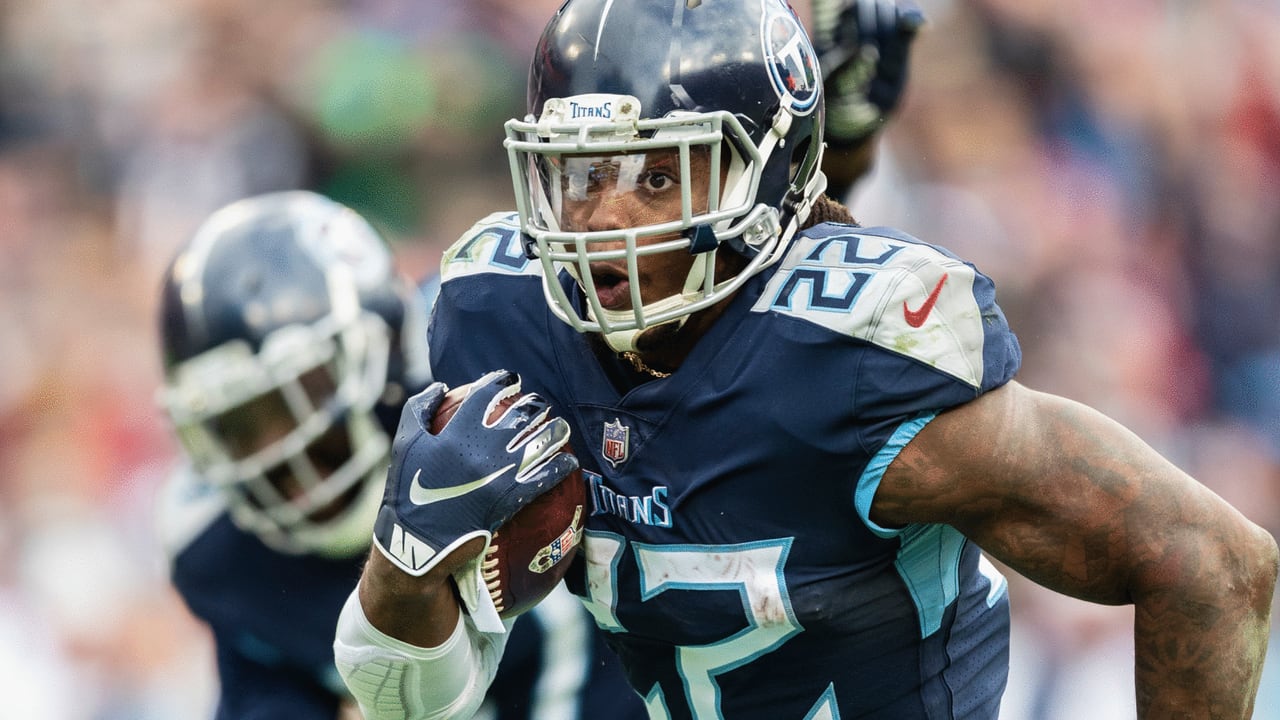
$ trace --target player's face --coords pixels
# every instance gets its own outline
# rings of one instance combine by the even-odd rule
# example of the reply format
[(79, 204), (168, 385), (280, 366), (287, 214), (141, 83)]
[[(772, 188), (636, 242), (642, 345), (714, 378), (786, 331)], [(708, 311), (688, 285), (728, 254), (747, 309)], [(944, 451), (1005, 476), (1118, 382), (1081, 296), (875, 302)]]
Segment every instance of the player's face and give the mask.
[[(297, 421), (280, 391), (274, 391), (258, 397), (223, 414), (215, 421), (214, 428), (234, 460), (244, 460), (281, 443), (297, 428)], [(331, 425), (325, 433), (305, 447), (296, 449), (296, 453), (303, 453), (320, 478), (328, 477), (353, 455), (346, 426), (339, 422)], [(266, 468), (263, 474), (280, 495), (287, 499), (301, 498), (307, 490), (307, 482), (295, 475), (287, 461)], [(331, 397), (335, 391), (331, 376), (322, 370), (317, 369), (300, 377), (300, 383), (315, 405), (321, 405), (324, 398)], [(347, 500), (340, 498), (329, 505), (311, 514), (311, 520), (321, 521), (334, 516), (344, 508)]]
[[(708, 209), (710, 154), (706, 147), (694, 147), (690, 153), (690, 172), (686, 178), (681, 171), (679, 151), (674, 149), (635, 153), (591, 156), (566, 156), (560, 166), (561, 228), (567, 231), (603, 231), (655, 225), (681, 219), (684, 186), (688, 186), (694, 214)], [(637, 257), (642, 301), (648, 303), (680, 292), (693, 260), (688, 252), (663, 252)], [(625, 258), (593, 263), (590, 268), (602, 306), (611, 310), (630, 309), (630, 289)], [(679, 231), (667, 234), (640, 237), (637, 244), (646, 245), (679, 238)], [(598, 244), (592, 249), (609, 249), (609, 244)], [(624, 242), (618, 240), (616, 247), (624, 247)]]

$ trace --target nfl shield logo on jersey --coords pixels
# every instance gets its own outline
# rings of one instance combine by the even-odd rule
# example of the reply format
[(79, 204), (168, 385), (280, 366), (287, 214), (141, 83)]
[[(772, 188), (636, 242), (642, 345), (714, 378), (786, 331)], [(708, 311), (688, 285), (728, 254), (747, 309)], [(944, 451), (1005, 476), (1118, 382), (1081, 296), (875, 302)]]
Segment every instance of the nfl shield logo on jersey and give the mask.
[(620, 419), (616, 419), (612, 422), (606, 422), (603, 431), (602, 455), (615, 468), (620, 464), (626, 461), (629, 451), (629, 427), (623, 425)]

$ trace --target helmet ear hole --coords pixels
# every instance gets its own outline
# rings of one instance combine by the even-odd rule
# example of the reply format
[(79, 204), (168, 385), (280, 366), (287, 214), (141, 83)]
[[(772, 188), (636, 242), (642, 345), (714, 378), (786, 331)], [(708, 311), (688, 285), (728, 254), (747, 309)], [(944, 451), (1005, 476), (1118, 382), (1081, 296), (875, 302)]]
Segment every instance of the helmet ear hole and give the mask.
[(804, 179), (808, 177), (809, 170), (806, 166), (806, 163), (811, 162), (809, 158), (809, 149), (813, 141), (812, 137), (803, 137), (797, 142), (791, 152), (792, 159), (791, 164), (791, 175), (789, 179), (793, 186), (801, 185)]
[(812, 137), (804, 137), (799, 139), (790, 154), (791, 158), (788, 180), (788, 191), (784, 200), (783, 210), (789, 213), (793, 213), (797, 205), (805, 202), (807, 198), (808, 184), (813, 174), (817, 169), (814, 165), (815, 161), (810, 151), (812, 145), (814, 141)]

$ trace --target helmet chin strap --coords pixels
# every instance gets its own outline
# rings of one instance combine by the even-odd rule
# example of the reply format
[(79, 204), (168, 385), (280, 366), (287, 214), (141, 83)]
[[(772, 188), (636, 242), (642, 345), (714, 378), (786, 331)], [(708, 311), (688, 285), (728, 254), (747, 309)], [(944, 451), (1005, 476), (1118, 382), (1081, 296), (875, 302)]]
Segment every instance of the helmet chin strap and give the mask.
[(674, 324), (678, 330), (686, 323), (689, 317), (686, 315), (649, 326), (645, 328), (603, 333), (604, 338), (609, 347), (617, 353), (638, 352), (636, 347), (638, 338), (649, 331), (665, 326)]
[[(653, 329), (674, 323), (679, 329), (687, 322), (689, 314), (643, 327), (601, 333), (610, 348), (619, 353), (636, 351), (636, 340), (640, 335)], [(649, 314), (678, 307), (686, 303), (686, 296), (674, 295), (656, 303), (645, 305), (644, 310)], [(614, 311), (604, 310), (605, 320), (615, 322), (633, 320), (635, 316), (629, 311)], [(589, 317), (594, 315), (588, 310)]]

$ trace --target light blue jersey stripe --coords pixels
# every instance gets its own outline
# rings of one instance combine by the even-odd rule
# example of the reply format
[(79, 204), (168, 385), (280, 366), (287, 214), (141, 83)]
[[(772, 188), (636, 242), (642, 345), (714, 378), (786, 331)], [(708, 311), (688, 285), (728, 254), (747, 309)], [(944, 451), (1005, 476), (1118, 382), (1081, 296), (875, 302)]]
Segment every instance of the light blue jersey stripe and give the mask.
[(919, 618), (921, 637), (926, 637), (939, 630), (944, 612), (959, 595), (958, 574), (960, 556), (967, 540), (955, 529), (942, 525), (912, 525), (897, 529), (883, 528), (869, 518), (872, 501), (885, 471), (900, 452), (937, 414), (931, 413), (919, 416), (900, 425), (888, 441), (868, 464), (856, 487), (854, 500), (857, 513), (867, 527), (876, 535), (883, 538), (899, 537), (903, 540), (894, 565), (913, 598)]
[(927, 413), (901, 424), (877, 454), (871, 459), (858, 482), (855, 490), (854, 501), (857, 513), (867, 527), (876, 535), (883, 538), (896, 537), (904, 529), (889, 529), (881, 527), (870, 520), (869, 515), (872, 501), (887, 468), (905, 446), (909, 442), (931, 421), (936, 417), (936, 413)]

